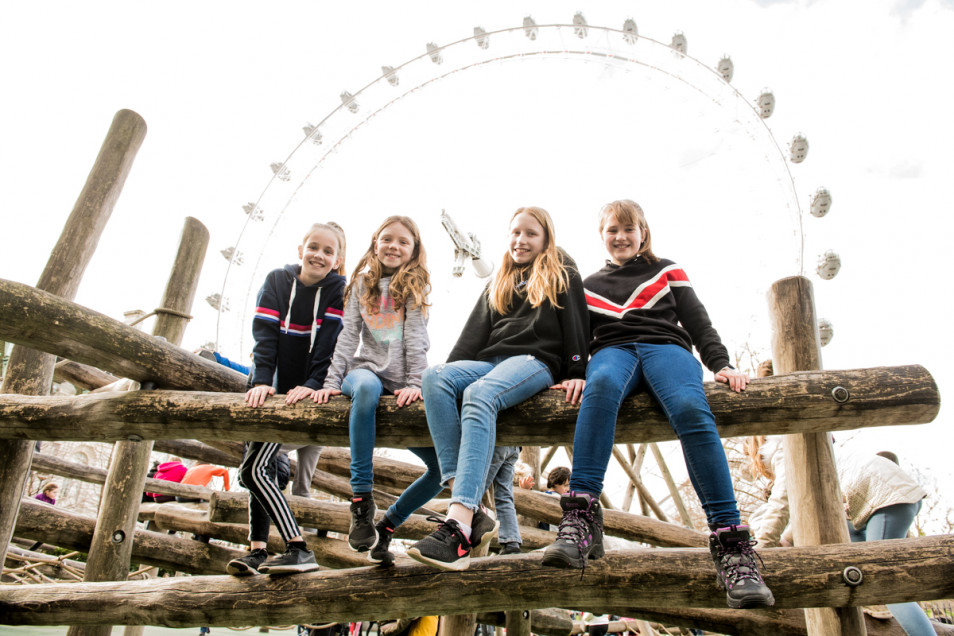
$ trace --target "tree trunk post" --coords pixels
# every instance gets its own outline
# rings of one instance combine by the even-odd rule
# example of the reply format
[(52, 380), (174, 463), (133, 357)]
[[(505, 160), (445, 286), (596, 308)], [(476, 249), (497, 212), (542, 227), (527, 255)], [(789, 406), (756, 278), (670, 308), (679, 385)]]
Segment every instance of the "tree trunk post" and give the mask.
[[(845, 519), (830, 434), (826, 432), (786, 435), (784, 446), (795, 541), (798, 546), (819, 545), (850, 542)], [(811, 281), (803, 277), (790, 277), (774, 282), (768, 296), (772, 325), (772, 348), (775, 374), (785, 374), (799, 371), (820, 370), (822, 365)], [(805, 610), (809, 636), (864, 636), (866, 632), (862, 609), (858, 607), (838, 608), (809, 608)]]
[[(118, 198), (146, 132), (146, 125), (141, 116), (130, 110), (120, 110), (115, 116), (90, 173), (36, 286), (37, 288), (70, 300), (74, 298), (80, 281)], [(14, 529), (20, 501), (28, 477), (34, 446), (33, 440), (0, 441), (0, 554), (5, 553)], [(16, 345), (11, 352), (1, 392), (31, 395), (49, 395), (56, 357)]]
[[(93, 582), (125, 580), (129, 571), (135, 530), (144, 485), (154, 441), (138, 439), (116, 442), (103, 491), (96, 527), (90, 549), (84, 581)], [(178, 252), (173, 266), (152, 335), (166, 339), (170, 344), (180, 345), (184, 334), (209, 240), (208, 230), (196, 219), (187, 217), (180, 240)], [(112, 626), (82, 627), (73, 626), (67, 633), (71, 636), (109, 635)]]

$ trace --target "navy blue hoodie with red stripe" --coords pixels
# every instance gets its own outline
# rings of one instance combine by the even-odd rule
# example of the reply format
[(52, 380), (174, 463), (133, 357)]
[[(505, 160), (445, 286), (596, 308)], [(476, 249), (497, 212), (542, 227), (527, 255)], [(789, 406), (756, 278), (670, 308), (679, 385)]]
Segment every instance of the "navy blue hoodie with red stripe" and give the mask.
[(303, 386), (316, 390), (321, 389), (333, 355), (338, 335), (342, 327), (344, 277), (332, 271), (316, 284), (306, 286), (298, 278), (301, 271), (301, 265), (290, 264), (269, 273), (258, 295), (253, 323), (254, 336), (252, 385), (272, 385), (280, 395), (297, 386)]

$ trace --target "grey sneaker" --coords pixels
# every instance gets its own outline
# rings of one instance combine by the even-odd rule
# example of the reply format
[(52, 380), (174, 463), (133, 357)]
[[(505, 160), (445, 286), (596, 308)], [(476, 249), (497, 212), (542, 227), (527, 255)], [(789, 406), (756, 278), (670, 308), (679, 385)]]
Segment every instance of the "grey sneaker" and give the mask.
[(287, 574), (312, 571), (319, 569), (312, 551), (289, 545), (283, 555), (277, 556), (265, 561), (258, 569), (259, 572), (271, 575), (282, 574)]
[(472, 550), (476, 550), (493, 539), (499, 527), (499, 521), (489, 512), (480, 505), (474, 513), (471, 525), (471, 538)]
[(752, 547), (756, 542), (752, 539), (747, 524), (716, 529), (709, 537), (709, 546), (717, 571), (717, 582), (726, 592), (728, 606), (734, 609), (768, 607), (774, 605), (774, 597), (770, 589), (765, 585), (757, 563), (761, 559)]
[(268, 559), (268, 552), (264, 549), (254, 549), (246, 556), (231, 560), (226, 567), (227, 573), (234, 576), (249, 576), (259, 574), (259, 567)]
[(374, 548), (379, 538), (374, 526), (374, 519), (376, 508), (374, 501), (371, 495), (353, 497), (350, 506), (352, 517), (348, 540), (351, 549), (360, 552), (365, 552)]
[(470, 564), (471, 544), (464, 535), (457, 521), (452, 519), (443, 520), (432, 516), (426, 519), (439, 523), (437, 530), (430, 535), (417, 542), (407, 550), (408, 556), (420, 562), (445, 570), (451, 570), (460, 571), (468, 569)]
[(379, 563), (383, 566), (389, 566), (393, 564), (394, 560), (394, 556), (389, 550), (389, 546), (394, 533), (394, 528), (390, 526), (386, 516), (373, 527), (377, 534), (377, 541), (374, 547), (369, 551), (368, 560), (372, 562)]
[(565, 568), (571, 567), (585, 570), (588, 558), (597, 559), (604, 555), (603, 540), (603, 513), (598, 497), (594, 497), (589, 494), (570, 492), (561, 496), (560, 503), (563, 514), (556, 541), (545, 550), (542, 563), (546, 566)]

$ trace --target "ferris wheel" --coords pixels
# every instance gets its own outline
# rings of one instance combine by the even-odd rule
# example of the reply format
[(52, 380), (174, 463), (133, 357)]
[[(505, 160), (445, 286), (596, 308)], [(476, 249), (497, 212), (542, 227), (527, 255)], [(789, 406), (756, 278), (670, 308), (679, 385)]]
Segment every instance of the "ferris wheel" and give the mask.
[[(523, 92), (511, 86), (497, 89), (489, 79), (497, 69), (515, 65), (536, 69), (586, 65), (618, 87), (660, 85), (680, 98), (726, 114), (727, 128), (754, 149), (771, 185), (775, 218), (763, 235), (782, 233), (786, 238), (785, 258), (788, 275), (804, 273), (803, 208), (822, 218), (831, 206), (831, 193), (823, 187), (816, 189), (804, 206), (789, 165), (804, 162), (809, 148), (806, 136), (796, 133), (786, 145), (777, 141), (768, 124), (776, 106), (775, 97), (769, 89), (745, 97), (732, 84), (736, 66), (726, 54), (710, 66), (688, 54), (688, 37), (679, 31), (664, 41), (641, 35), (633, 19), (625, 19), (618, 28), (589, 25), (581, 12), (568, 23), (537, 24), (529, 15), (517, 26), (493, 30), (475, 27), (471, 35), (446, 44), (426, 42), (420, 55), (398, 66), (381, 66), (380, 75), (362, 87), (340, 91), (340, 104), (322, 117), (304, 125), (302, 138), (284, 160), (270, 162), (271, 176), (260, 193), (241, 206), (245, 219), (235, 243), (220, 252), (229, 261), (222, 287), (206, 299), (218, 312), (216, 346), (247, 355), (255, 295), (267, 272), (280, 265), (269, 250), (295, 232), (289, 222), (297, 206), (322, 207), (307, 203), (311, 194), (339, 184), (343, 178), (330, 169), (360, 137), (373, 138), (389, 114), (421, 96), (436, 93), (442, 83), (460, 87), (464, 77), (474, 77), (481, 83), (480, 101), (494, 91)], [(472, 232), (480, 218), (472, 214), (457, 219), (461, 227), (456, 233), (448, 228), (455, 255), (454, 275), (459, 276), (464, 262), (473, 260), (480, 243)], [(440, 182), (439, 168), (447, 154), (422, 162), (426, 167), (413, 177), (423, 184)], [(830, 250), (820, 257), (817, 272), (824, 280), (834, 277), (841, 265), (837, 254)], [(499, 153), (499, 149), (481, 148), (479, 139), (458, 147), (461, 154)], [(376, 174), (363, 175), (361, 188), (377, 188)], [(823, 346), (831, 337), (831, 324), (820, 320)], [(348, 243), (361, 249), (365, 238), (351, 234)], [(515, 149), (525, 143), (518, 133), (509, 133)], [(509, 99), (505, 96), (473, 106), (478, 109)], [(440, 227), (442, 207), (433, 208), (435, 227)], [(680, 159), (685, 166), (701, 160), (695, 156)], [(440, 138), (446, 131), (435, 128), (428, 134)], [(460, 243), (465, 232), (473, 242)], [(467, 120), (455, 120), (457, 126), (467, 126)], [(632, 102), (640, 101), (637, 93), (630, 93)], [(431, 260), (431, 270), (444, 266)], [(367, 144), (355, 152), (369, 152)], [(547, 75), (559, 82), (559, 73)], [(357, 211), (345, 210), (346, 219)], [(596, 123), (601, 114), (590, 113)], [(313, 220), (326, 220), (330, 213)]]

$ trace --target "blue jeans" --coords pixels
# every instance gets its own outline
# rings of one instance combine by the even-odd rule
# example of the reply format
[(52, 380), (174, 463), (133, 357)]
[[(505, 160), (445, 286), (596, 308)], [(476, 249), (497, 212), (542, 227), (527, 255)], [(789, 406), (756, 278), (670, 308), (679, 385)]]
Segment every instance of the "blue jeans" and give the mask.
[[(921, 507), (921, 501), (914, 503), (893, 505), (878, 509), (869, 519), (864, 528), (856, 530), (849, 521), (848, 527), (852, 542), (858, 542), (905, 538), (908, 530)], [(936, 633), (925, 613), (916, 602), (886, 604), (889, 610), (909, 636), (932, 636)]]
[(726, 456), (702, 384), (702, 367), (692, 354), (679, 345), (631, 343), (602, 349), (593, 355), (587, 366), (585, 387), (575, 429), (573, 462), (570, 489), (599, 496), (614, 443), (617, 416), (623, 400), (644, 385), (660, 405), (681, 443), (689, 476), (711, 526), (725, 526), (740, 523), (740, 518)]
[[(373, 452), (375, 447), (376, 425), (375, 417), (379, 399), (384, 390), (381, 381), (375, 373), (364, 369), (358, 369), (349, 373), (343, 380), (341, 391), (352, 399), (349, 423), (351, 458), (351, 484), (353, 493), (370, 493), (373, 487)], [(440, 470), (435, 450), (431, 447), (407, 449), (424, 461), (426, 472), (408, 487), (387, 511), (387, 517), (396, 527), (401, 525), (409, 516), (441, 492)]]
[(513, 492), (515, 465), (519, 457), (520, 447), (512, 446), (496, 446), (493, 452), (485, 486), (485, 491), (494, 485), (494, 503), (499, 524), (498, 543), (522, 543), (515, 509)]
[[(472, 510), (477, 510), (486, 484), (487, 475), (496, 439), (496, 421), (498, 412), (524, 401), (553, 384), (551, 373), (546, 365), (531, 355), (520, 355), (485, 361), (464, 360), (430, 367), (424, 372), (422, 389), (429, 428), (439, 460), (444, 486), (454, 479), (451, 503), (458, 503)], [(463, 404), (458, 412), (458, 398)]]

